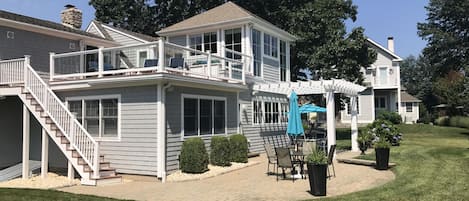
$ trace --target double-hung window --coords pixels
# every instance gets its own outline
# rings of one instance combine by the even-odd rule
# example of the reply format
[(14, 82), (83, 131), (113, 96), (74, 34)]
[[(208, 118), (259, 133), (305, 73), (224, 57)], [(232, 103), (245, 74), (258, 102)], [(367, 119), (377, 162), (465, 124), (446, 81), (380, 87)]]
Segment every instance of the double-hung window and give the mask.
[(281, 107), (280, 112), (281, 112), (280, 115), (280, 121), (281, 123), (285, 123), (288, 122), (288, 118), (289, 104), (287, 103), (280, 103), (280, 109)]
[(193, 136), (209, 135), (218, 134), (226, 134), (226, 99), (218, 97), (201, 97), (189, 95), (183, 95), (183, 125), (183, 133), (184, 137)]
[(268, 34), (264, 33), (264, 54), (271, 57), (277, 58), (278, 56), (278, 49), (277, 51), (278, 45), (278, 38), (275, 37)]
[(261, 101), (253, 101), (253, 123), (255, 124), (259, 124), (263, 122), (262, 120), (263, 116), (262, 103)]
[(255, 100), (254, 102), (253, 100), (253, 123), (256, 124), (260, 124), (267, 123), (265, 124), (279, 123), (283, 123), (287, 122), (288, 110), (288, 103), (284, 103), (274, 102), (267, 101), (263, 102)]
[(119, 97), (116, 96), (114, 97), (96, 98), (92, 97), (76, 98), (72, 98), (68, 100), (68, 106), (71, 112), (89, 133), (91, 135), (100, 139), (113, 139), (119, 137)]
[[(217, 33), (215, 32), (207, 32), (207, 33), (191, 35), (189, 37), (189, 46), (192, 50), (193, 49), (205, 52), (209, 51), (212, 53), (217, 53)], [(198, 55), (197, 53), (193, 52), (191, 52), (191, 56)]]
[(242, 52), (241, 39), (241, 29), (239, 28), (235, 28), (237, 29), (229, 29), (224, 31), (225, 33), (225, 45), (226, 49), (233, 50), (231, 51), (226, 51), (225, 54), (227, 58), (230, 58), (238, 60), (241, 59), (241, 55), (232, 52), (232, 51), (238, 52)]
[(413, 111), (413, 103), (406, 102), (405, 104), (406, 108), (406, 112), (408, 113), (412, 113)]

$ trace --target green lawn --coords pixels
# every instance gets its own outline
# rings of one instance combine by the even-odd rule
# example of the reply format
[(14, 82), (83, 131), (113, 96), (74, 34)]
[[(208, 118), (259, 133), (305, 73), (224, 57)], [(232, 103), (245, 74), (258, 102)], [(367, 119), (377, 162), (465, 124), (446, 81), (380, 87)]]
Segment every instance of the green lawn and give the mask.
[(16, 189), (0, 188), (0, 200), (5, 201), (80, 201), (84, 200), (89, 201), (115, 201), (115, 199), (103, 198), (94, 196), (82, 195), (67, 193), (58, 191), (50, 190), (42, 190), (20, 189)]
[(396, 179), (389, 183), (373, 189), (337, 197), (324, 200), (412, 200), (469, 200), (469, 130), (459, 128), (441, 127), (426, 125), (401, 125), (399, 126), (404, 134), (401, 146), (391, 148), (391, 161), (395, 162), (399, 165), (392, 170), (396, 175)]

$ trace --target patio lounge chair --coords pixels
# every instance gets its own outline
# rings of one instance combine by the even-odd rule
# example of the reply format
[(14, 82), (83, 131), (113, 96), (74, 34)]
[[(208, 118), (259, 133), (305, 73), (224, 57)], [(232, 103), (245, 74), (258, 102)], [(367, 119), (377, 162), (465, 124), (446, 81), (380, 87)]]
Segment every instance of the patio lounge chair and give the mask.
[[(301, 166), (300, 167), (302, 173), (303, 171), (303, 162), (301, 161), (293, 161), (290, 153), (290, 149), (288, 148), (278, 147), (280, 148), (275, 148), (275, 150), (277, 157), (277, 172), (276, 170), (277, 182), (278, 180), (278, 168), (282, 168), (282, 174), (285, 180), (286, 176), (285, 171), (285, 169), (291, 169), (291, 171), (292, 177), (294, 173), (293, 169), (294, 170), (295, 165)], [(295, 178), (293, 176), (293, 181), (294, 183)], [(302, 178), (303, 180), (303, 175)]]
[(275, 171), (276, 169), (277, 163), (277, 159), (274, 148), (273, 148), (271, 144), (267, 143), (265, 145), (264, 143), (264, 148), (265, 148), (268, 160), (267, 173), (267, 174), (270, 173), (270, 164), (273, 164), (274, 168)]
[(144, 67), (154, 67), (158, 66), (158, 59), (146, 59), (144, 62)]
[(185, 65), (184, 65), (185, 63), (184, 58), (180, 57), (171, 57), (170, 59), (170, 63), (169, 67), (174, 68), (181, 68), (183, 69)]
[(334, 154), (336, 147), (336, 145), (331, 145), (330, 149), (328, 153), (328, 173), (329, 177), (331, 177), (331, 173), (329, 169), (329, 166), (332, 166), (333, 174), (335, 178), (335, 171), (333, 161)]

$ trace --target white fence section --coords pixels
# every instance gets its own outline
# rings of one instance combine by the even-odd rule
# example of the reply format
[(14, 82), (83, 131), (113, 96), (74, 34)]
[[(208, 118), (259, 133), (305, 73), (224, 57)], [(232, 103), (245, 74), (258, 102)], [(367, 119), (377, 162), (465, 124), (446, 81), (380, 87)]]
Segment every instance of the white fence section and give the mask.
[(0, 65), (0, 77), (5, 78), (0, 84), (7, 83), (24, 83), (25, 90), (29, 92), (55, 124), (59, 130), (70, 142), (70, 146), (76, 150), (91, 169), (93, 169), (94, 177), (99, 179), (99, 160), (100, 156), (99, 151), (99, 144), (86, 130), (77, 120), (74, 116), (50, 88), (34, 70), (29, 63), (29, 57), (22, 59), (3, 61)]
[(227, 56), (223, 57), (213, 53), (205, 52), (166, 42), (161, 40), (156, 42), (107, 48), (100, 48), (92, 50), (59, 54), (51, 54), (50, 80), (69, 80), (102, 77), (108, 75), (125, 76), (138, 75), (147, 73), (169, 73), (201, 78), (228, 81), (232, 82), (245, 83), (245, 74), (250, 71), (251, 57), (242, 53), (233, 51), (229, 49), (225, 49)]

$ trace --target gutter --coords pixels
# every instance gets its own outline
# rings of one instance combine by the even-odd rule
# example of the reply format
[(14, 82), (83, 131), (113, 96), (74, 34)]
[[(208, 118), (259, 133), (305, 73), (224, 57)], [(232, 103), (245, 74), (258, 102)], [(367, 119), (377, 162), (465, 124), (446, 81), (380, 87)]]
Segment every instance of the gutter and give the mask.
[(166, 90), (173, 85), (167, 83), (165, 84), (161, 83), (157, 85), (157, 99), (158, 115), (157, 119), (158, 123), (157, 140), (157, 145), (158, 149), (157, 154), (157, 173), (158, 177), (162, 179), (162, 183), (166, 183), (166, 110), (165, 106), (166, 100)]

